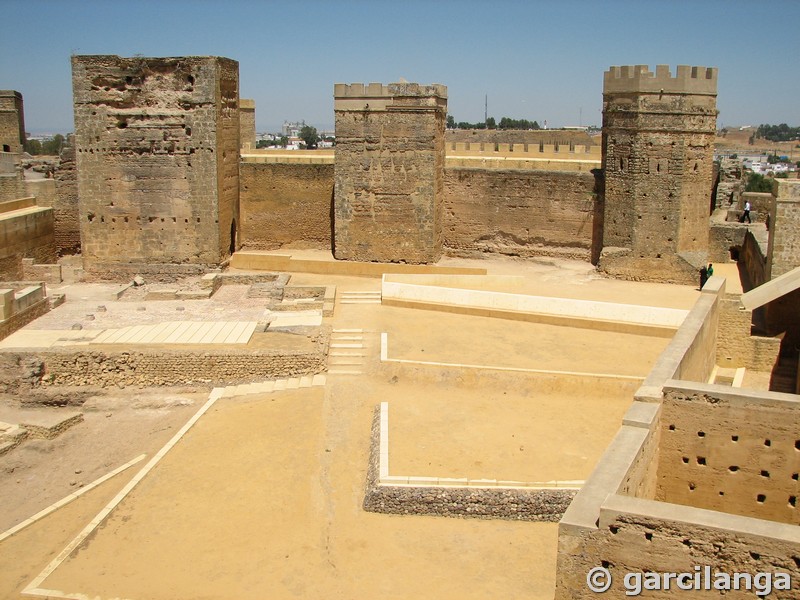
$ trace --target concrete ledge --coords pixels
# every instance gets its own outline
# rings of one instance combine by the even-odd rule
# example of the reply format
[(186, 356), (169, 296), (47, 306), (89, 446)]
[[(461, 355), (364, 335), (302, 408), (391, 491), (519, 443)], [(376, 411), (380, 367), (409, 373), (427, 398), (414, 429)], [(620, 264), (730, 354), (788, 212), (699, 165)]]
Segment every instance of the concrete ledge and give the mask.
[(380, 263), (336, 260), (332, 257), (328, 260), (296, 259), (289, 255), (252, 251), (240, 251), (233, 255), (230, 266), (237, 269), (248, 270), (259, 270), (282, 271), (336, 275), (347, 275), (379, 277), (386, 273), (441, 273), (486, 275), (486, 269), (454, 267), (448, 267), (433, 265), (414, 265), (402, 263)]
[(627, 327), (635, 327), (640, 334), (643, 328), (657, 334), (672, 336), (690, 312), (684, 310), (563, 298), (559, 298), (435, 285), (427, 285), (427, 278), (404, 277), (402, 282), (395, 277), (384, 276), (382, 282), (382, 302), (388, 305), (416, 307), (455, 312), (468, 311), (472, 314), (479, 314), (524, 320), (548, 320), (579, 326), (617, 330)]

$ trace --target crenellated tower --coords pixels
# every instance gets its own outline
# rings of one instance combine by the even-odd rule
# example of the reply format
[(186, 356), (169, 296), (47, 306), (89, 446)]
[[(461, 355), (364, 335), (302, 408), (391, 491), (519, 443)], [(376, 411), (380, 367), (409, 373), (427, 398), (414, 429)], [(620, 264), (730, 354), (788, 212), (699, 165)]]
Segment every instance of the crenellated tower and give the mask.
[(674, 77), (667, 65), (658, 65), (654, 74), (646, 65), (610, 67), (604, 75), (603, 104), (603, 166), (605, 179), (603, 241), (599, 268), (615, 276), (633, 279), (693, 283), (707, 258), (711, 204), (714, 139), (716, 128), (717, 68), (678, 66)]
[(335, 84), (335, 114), (336, 140), (334, 218), (334, 252), (337, 259), (368, 261), (422, 263), (435, 262), (441, 257), (443, 240), (442, 205), (445, 151), (444, 134), (447, 105), (447, 87), (436, 84), (397, 83), (387, 85), (373, 84)]

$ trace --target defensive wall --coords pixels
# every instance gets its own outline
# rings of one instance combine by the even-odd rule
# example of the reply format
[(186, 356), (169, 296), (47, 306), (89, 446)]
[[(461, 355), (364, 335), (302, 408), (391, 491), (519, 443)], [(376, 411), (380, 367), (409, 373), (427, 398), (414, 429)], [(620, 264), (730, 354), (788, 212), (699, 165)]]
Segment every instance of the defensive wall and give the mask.
[[(447, 143), (442, 194), (443, 252), (449, 255), (468, 256), (491, 252), (522, 256), (550, 255), (589, 259), (597, 222), (599, 147), (593, 150), (582, 146), (525, 145)], [(242, 239), (246, 249), (277, 249), (284, 246), (330, 249), (333, 232), (334, 151), (290, 151), (260, 150), (243, 154), (240, 170), (241, 192)]]
[(186, 273), (221, 264), (237, 247), (239, 182), (238, 172), (240, 127), (238, 105), (238, 62), (229, 59), (214, 57), (153, 58), (107, 56), (76, 56), (72, 57), (75, 118), (75, 138), (82, 248), (85, 270), (98, 275), (161, 270), (160, 265), (183, 266)]
[[(592, 568), (606, 567), (613, 578), (612, 594), (620, 596), (625, 573), (660, 572), (694, 573), (695, 565), (708, 565), (715, 571), (730, 573), (785, 572), (796, 581), (800, 574), (800, 518), (796, 510), (797, 474), (800, 469), (800, 403), (794, 395), (747, 390), (707, 383), (719, 351), (718, 324), (725, 317), (719, 306), (725, 295), (724, 280), (712, 276), (692, 310), (639, 389), (616, 436), (560, 521), (556, 599), (595, 598), (585, 579)], [(673, 591), (653, 591), (648, 598), (672, 598)], [(794, 598), (794, 592), (775, 591), (772, 598)], [(740, 592), (730, 597), (751, 597), (752, 593)]]

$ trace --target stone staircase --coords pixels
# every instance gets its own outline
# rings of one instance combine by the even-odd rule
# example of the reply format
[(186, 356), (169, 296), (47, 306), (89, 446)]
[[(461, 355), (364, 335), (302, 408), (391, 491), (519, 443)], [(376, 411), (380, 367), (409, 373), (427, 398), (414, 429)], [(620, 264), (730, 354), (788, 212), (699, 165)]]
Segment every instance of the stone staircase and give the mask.
[(342, 290), (339, 301), (342, 304), (381, 304), (381, 291), (348, 291)]
[(798, 356), (788, 356), (784, 355), (779, 357), (777, 365), (773, 369), (770, 382), (770, 391), (794, 394), (798, 393), (797, 390)]
[(328, 359), (328, 373), (334, 375), (357, 375), (362, 374), (366, 355), (366, 345), (364, 339), (364, 333), (362, 329), (334, 329), (331, 334)]
[(257, 394), (263, 394), (287, 390), (313, 387), (320, 386), (324, 386), (326, 382), (326, 376), (323, 374), (317, 374), (291, 378), (285, 378), (225, 387), (224, 391), (221, 395), (220, 398)]

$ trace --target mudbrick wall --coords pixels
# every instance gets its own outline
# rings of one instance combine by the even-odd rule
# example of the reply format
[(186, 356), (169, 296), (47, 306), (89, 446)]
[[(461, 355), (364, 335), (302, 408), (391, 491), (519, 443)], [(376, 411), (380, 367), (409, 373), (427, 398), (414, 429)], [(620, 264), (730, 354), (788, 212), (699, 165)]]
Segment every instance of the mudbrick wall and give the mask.
[(334, 176), (334, 165), (242, 162), (240, 166), (241, 198), (241, 222), (242, 242), (247, 249), (276, 249), (291, 243), (296, 247), (331, 248), (332, 229), (331, 216)]
[(371, 512), (394, 514), (415, 514), (473, 518), (536, 521), (558, 521), (566, 510), (577, 490), (561, 489), (508, 489), (408, 486), (382, 485), (378, 483), (379, 459), (380, 411), (379, 407), (375, 411), (371, 431), (370, 462), (368, 468), (364, 509)]
[(592, 246), (596, 207), (596, 177), (590, 173), (514, 171), (462, 168), (450, 168), (445, 171), (444, 192), (444, 243), (447, 254), (469, 256), (482, 252), (492, 252), (517, 256), (552, 255), (589, 260)]
[(447, 100), (446, 86), (436, 84), (427, 86), (410, 83), (398, 83), (385, 86), (378, 84), (336, 84), (334, 105), (336, 133), (334, 224), (335, 237), (334, 252), (337, 259), (368, 261), (423, 263), (436, 262), (442, 255), (442, 203), (444, 160), (444, 130)]
[(155, 58), (106, 56), (74, 56), (72, 60), (80, 224), (85, 270), (115, 273), (126, 268), (146, 272), (157, 271), (161, 265), (217, 266), (231, 253), (232, 237), (238, 226), (238, 167), (239, 143), (238, 96), (238, 62), (218, 57)]
[(43, 364), (41, 380), (42, 384), (109, 386), (200, 384), (210, 384), (219, 385), (320, 373), (325, 370), (325, 353), (322, 347), (318, 351), (296, 352), (276, 352), (253, 350), (245, 351), (229, 348), (200, 351), (85, 351), (77, 352), (68, 350), (39, 352), (35, 355)]
[(774, 186), (775, 196), (775, 213), (773, 223), (771, 227), (772, 233), (768, 252), (770, 277), (773, 279), (790, 271), (800, 265), (800, 180), (775, 180)]
[(771, 372), (776, 363), (782, 340), (776, 337), (764, 337), (751, 335), (751, 326), (753, 319), (753, 312), (742, 308), (739, 298), (720, 298), (720, 313), (717, 334), (717, 355), (716, 360), (718, 365), (727, 368), (742, 367), (761, 372)]
[(708, 220), (711, 204), (714, 140), (716, 125), (716, 102), (717, 70), (713, 68), (679, 66), (674, 78), (667, 66), (659, 65), (654, 74), (645, 66), (613, 67), (604, 74), (603, 159), (605, 182), (604, 248), (599, 267), (612, 275), (634, 279), (693, 283), (697, 271), (707, 258), (708, 242)]

